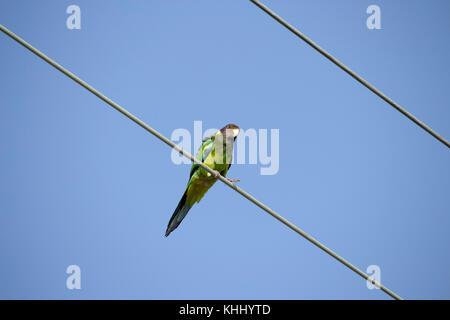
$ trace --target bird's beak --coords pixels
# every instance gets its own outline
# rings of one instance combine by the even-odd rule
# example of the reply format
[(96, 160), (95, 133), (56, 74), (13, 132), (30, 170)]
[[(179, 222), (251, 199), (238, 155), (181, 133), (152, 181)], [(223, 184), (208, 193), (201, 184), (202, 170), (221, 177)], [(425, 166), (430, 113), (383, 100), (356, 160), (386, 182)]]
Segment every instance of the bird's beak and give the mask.
[(234, 128), (236, 129), (232, 129), (233, 137), (234, 138), (236, 138), (238, 135), (240, 131), (240, 129), (238, 128)]

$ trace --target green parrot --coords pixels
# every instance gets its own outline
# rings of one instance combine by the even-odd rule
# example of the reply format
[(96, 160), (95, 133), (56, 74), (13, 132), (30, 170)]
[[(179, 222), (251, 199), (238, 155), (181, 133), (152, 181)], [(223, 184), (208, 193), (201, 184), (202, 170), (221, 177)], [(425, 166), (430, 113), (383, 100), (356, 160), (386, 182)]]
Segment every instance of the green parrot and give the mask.
[[(204, 139), (196, 155), (196, 159), (202, 162), (210, 168), (216, 171), (225, 177), (231, 165), (231, 162), (234, 142), (239, 133), (240, 129), (237, 125), (229, 124), (218, 131), (211, 137)], [(208, 190), (212, 187), (218, 179), (195, 163), (191, 167), (189, 180), (185, 191), (169, 222), (165, 235), (166, 237), (178, 226), (195, 203), (200, 201)], [(236, 179), (227, 179), (232, 182), (240, 181)]]

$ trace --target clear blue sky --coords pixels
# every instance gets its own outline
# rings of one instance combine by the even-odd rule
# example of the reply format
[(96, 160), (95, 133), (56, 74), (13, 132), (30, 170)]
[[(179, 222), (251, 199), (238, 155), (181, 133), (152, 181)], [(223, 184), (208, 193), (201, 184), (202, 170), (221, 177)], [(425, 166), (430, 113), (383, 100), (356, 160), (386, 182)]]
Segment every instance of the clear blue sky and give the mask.
[[(238, 165), (230, 167), (229, 176), (242, 179), (240, 186), (362, 269), (374, 264), (381, 267), (381, 282), (403, 297), (411, 299), (450, 299), (450, 153), (448, 149), (245, 0), (221, 1), (34, 1), (0, 1), (0, 22), (168, 137), (177, 128), (193, 129), (193, 120), (202, 120), (204, 128), (218, 128), (232, 121), (243, 128), (275, 128), (280, 130), (280, 169), (277, 175), (260, 176), (259, 165)], [(364, 280), (222, 184), (216, 184), (173, 234), (164, 238), (166, 225), (184, 190), (190, 165), (174, 165), (170, 159), (171, 149), (1, 33), (0, 38), (0, 298), (53, 298), (223, 299), (388, 299), (380, 290), (368, 290)], [(446, 138), (450, 140), (450, 114), (448, 90), (450, 79), (450, 3), (446, 1), (323, 1), (265, 0), (264, 3)], [(66, 290), (66, 267), (73, 264), (81, 266), (82, 290)], [(382, 30), (366, 29), (366, 8), (373, 3), (381, 7)], [(73, 3), (81, 6), (81, 30), (66, 29), (66, 8)]]

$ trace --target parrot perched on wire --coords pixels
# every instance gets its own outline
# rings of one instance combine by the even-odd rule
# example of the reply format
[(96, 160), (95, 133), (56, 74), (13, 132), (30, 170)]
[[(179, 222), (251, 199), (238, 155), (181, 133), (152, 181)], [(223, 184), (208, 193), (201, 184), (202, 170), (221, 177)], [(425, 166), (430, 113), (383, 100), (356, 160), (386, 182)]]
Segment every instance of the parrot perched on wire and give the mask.
[[(196, 155), (196, 159), (202, 162), (210, 168), (216, 171), (225, 177), (231, 165), (231, 162), (234, 142), (240, 131), (239, 126), (232, 124), (228, 124), (210, 137), (204, 139)], [(189, 180), (185, 191), (169, 222), (165, 235), (167, 237), (173, 230), (177, 228), (188, 212), (196, 202), (198, 203), (218, 179), (195, 163), (191, 167)], [(237, 179), (227, 179), (231, 182), (240, 181)]]

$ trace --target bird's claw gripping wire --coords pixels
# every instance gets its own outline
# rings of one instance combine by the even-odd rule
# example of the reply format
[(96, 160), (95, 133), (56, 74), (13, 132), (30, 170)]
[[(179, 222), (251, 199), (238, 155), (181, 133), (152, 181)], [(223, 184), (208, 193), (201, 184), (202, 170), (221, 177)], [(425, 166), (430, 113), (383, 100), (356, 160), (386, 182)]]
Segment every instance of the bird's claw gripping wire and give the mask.
[[(213, 171), (215, 172), (211, 175), (216, 179), (220, 178), (218, 177), (221, 176), (220, 172), (216, 170)], [(225, 178), (230, 182), (240, 182), (240, 179)]]

